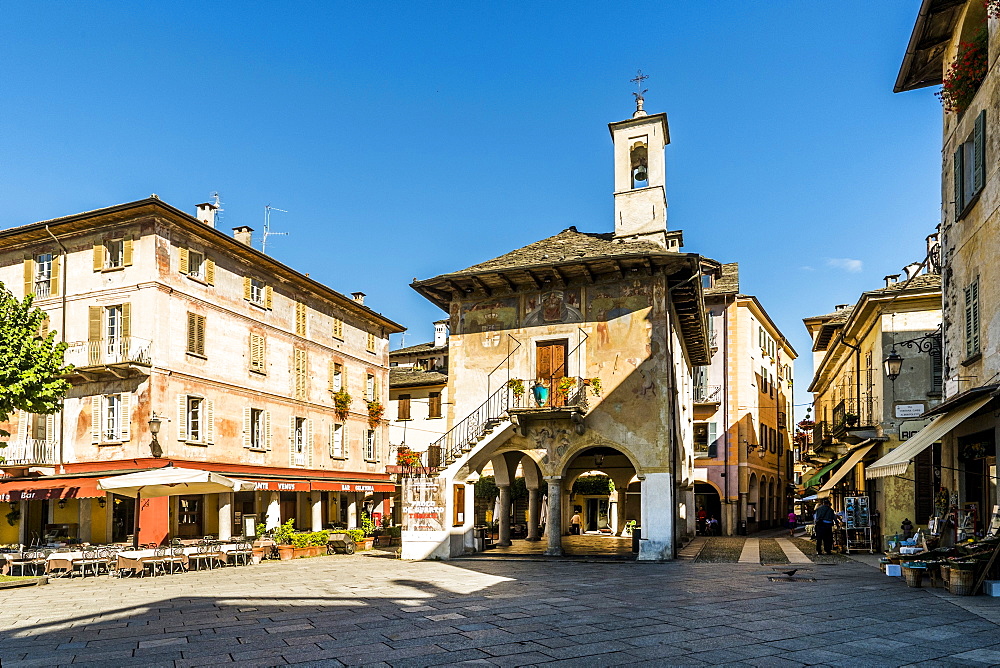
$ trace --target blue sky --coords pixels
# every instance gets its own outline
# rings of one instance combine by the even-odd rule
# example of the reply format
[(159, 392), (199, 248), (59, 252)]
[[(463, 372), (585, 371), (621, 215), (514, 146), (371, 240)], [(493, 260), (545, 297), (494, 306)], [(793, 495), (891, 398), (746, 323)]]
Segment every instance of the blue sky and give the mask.
[(146, 197), (151, 193), (188, 212), (218, 190), (225, 206), (221, 228), (250, 224), (259, 234), (266, 203), (289, 211), (274, 214), (270, 254), (345, 293), (363, 289), (371, 306), (408, 327), (407, 344), (429, 340), (440, 312), (408, 287), (408, 282), (471, 265), (575, 225), (582, 231), (612, 231), (612, 148), (606, 123), (627, 118), (633, 109), (630, 79), (638, 68), (649, 74), (646, 109), (669, 115), (672, 143), (667, 149), (669, 227), (684, 230), (686, 250), (741, 265), (741, 288), (759, 298), (802, 356), (796, 370), (802, 389), (812, 367), (802, 317), (831, 311), (923, 255), (923, 241), (940, 219), (940, 107), (931, 89), (895, 95), (892, 88), (920, 2), (916, 0), (735, 2), (411, 4), (331, 3), (6, 3), (1, 31), (0, 226), (7, 227)]

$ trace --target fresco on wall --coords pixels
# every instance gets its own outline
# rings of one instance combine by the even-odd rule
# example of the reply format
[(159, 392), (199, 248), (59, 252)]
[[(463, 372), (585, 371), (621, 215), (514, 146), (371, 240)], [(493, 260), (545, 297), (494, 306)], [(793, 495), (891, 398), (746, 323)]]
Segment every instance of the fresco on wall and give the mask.
[(553, 324), (578, 323), (583, 321), (581, 292), (579, 288), (562, 290), (554, 290), (533, 295), (526, 298), (524, 325), (526, 327)]
[(501, 338), (501, 330), (517, 328), (519, 299), (516, 297), (500, 299), (492, 299), (470, 304), (463, 305), (461, 313), (461, 333), (466, 334), (487, 333), (483, 340), (483, 347), (493, 347), (500, 344)]
[(622, 344), (619, 337), (627, 335), (629, 329), (632, 325), (632, 314), (637, 311), (648, 308), (652, 305), (652, 290), (650, 285), (638, 280), (633, 281), (614, 283), (597, 286), (588, 290), (588, 314), (590, 319), (597, 322), (598, 346)]

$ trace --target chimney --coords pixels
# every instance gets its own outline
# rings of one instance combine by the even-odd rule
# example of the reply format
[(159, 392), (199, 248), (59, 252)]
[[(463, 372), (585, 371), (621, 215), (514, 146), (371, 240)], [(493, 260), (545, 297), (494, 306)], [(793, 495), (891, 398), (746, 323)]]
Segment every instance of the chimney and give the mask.
[(196, 206), (196, 218), (203, 223), (210, 227), (215, 228), (215, 223), (216, 211), (218, 208), (214, 203), (202, 203), (197, 205)]
[(840, 304), (835, 306), (835, 311), (839, 311), (847, 308), (851, 305), (849, 304)]
[(921, 267), (921, 263), (914, 262), (907, 265), (902, 269), (906, 274), (906, 280), (910, 279), (917, 275), (918, 272)]
[(448, 325), (448, 320), (445, 319), (434, 322), (434, 347), (442, 347), (448, 345), (449, 330)]
[(252, 246), (252, 234), (254, 230), (248, 226), (243, 225), (238, 227), (233, 228), (233, 238), (242, 244), (249, 246)]
[(364, 305), (365, 293), (361, 292), (352, 292), (351, 295), (354, 301), (361, 305)]
[(897, 283), (900, 275), (896, 274), (897, 275), (890, 275), (884, 276), (885, 287), (889, 287)]

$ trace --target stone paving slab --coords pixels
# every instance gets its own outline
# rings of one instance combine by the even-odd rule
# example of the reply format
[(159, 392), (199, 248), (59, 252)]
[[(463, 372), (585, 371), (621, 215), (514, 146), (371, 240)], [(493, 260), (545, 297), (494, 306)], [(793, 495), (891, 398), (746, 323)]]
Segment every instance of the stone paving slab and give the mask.
[(940, 590), (911, 588), (867, 565), (851, 561), (809, 570), (817, 582), (771, 583), (766, 576), (774, 571), (761, 565), (688, 561), (661, 564), (506, 561), (408, 562), (356, 555), (318, 558), (136, 580), (94, 578), (58, 581), (44, 587), (6, 590), (0, 599), (0, 659), (4, 667), (65, 665), (194, 667), (204, 665), (432, 666), (462, 664), (492, 666), (558, 665), (575, 666), (649, 665), (803, 666), (1000, 665), (1000, 599), (952, 596)]
[(758, 538), (748, 538), (745, 542), (738, 563), (743, 564), (760, 564), (760, 542)]

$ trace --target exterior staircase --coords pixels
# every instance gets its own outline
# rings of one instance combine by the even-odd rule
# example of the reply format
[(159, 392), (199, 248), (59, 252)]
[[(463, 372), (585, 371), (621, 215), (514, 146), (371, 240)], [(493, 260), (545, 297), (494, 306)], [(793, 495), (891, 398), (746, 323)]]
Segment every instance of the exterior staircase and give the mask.
[(464, 460), (487, 445), (508, 434), (512, 429), (513, 425), (507, 412), (512, 404), (512, 394), (508, 387), (504, 386), (495, 392), (481, 405), (428, 447), (427, 451), (422, 454), (423, 465), (432, 469), (447, 469), (460, 460)]

